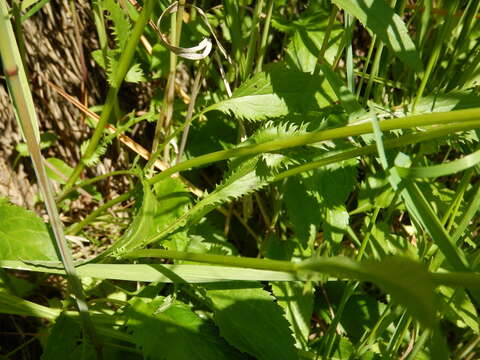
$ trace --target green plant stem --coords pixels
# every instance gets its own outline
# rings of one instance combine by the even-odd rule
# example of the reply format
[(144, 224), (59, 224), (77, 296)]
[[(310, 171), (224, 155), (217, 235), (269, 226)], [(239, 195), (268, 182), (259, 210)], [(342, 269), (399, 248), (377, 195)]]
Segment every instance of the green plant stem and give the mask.
[(369, 67), (374, 48), (375, 48), (376, 36), (377, 35), (373, 35), (371, 42), (364, 65), (357, 88), (356, 96), (357, 100), (359, 99), (365, 77), (371, 78), (370, 77), (367, 73), (368, 67)]
[[(327, 48), (328, 50), (328, 45), (330, 38), (331, 33), (334, 25), (336, 16), (337, 14), (337, 10), (336, 6), (332, 3), (332, 8), (329, 16), (329, 20), (325, 32), (320, 50), (317, 59), (317, 64), (323, 64), (324, 62), (324, 58)], [(318, 73), (318, 69), (316, 69), (315, 73)]]
[(99, 121), (84, 153), (80, 161), (75, 168), (67, 182), (64, 188), (67, 190), (73, 186), (79, 177), (85, 166), (85, 161), (91, 157), (95, 151), (99, 142), (103, 135), (104, 129), (107, 124), (110, 117), (122, 82), (129, 68), (137, 47), (138, 42), (141, 36), (153, 10), (154, 0), (146, 0), (143, 8), (133, 29), (129, 40), (119, 60), (118, 67), (108, 91), (106, 100)]
[[(168, 78), (164, 96), (163, 108), (156, 126), (152, 147), (152, 154), (159, 156), (158, 148), (161, 138), (161, 131), (164, 130), (165, 137), (169, 137), (171, 120), (173, 115), (173, 107), (175, 95), (175, 84), (178, 56), (172, 51), (170, 51), (170, 62)], [(178, 5), (177, 12), (171, 16), (171, 36), (173, 45), (178, 47), (180, 43), (183, 20), (183, 16), (186, 0), (179, 0)], [(163, 156), (165, 162), (169, 162), (170, 158), (170, 150), (168, 146), (168, 142), (165, 143)], [(155, 160), (157, 158), (153, 157), (151, 158)]]
[(255, 69), (255, 73), (262, 72), (263, 63), (266, 51), (269, 32), (272, 16), (275, 0), (268, 0), (267, 7), (267, 12), (261, 38), (258, 56), (256, 65)]
[(2, 0), (0, 0), (0, 33), (7, 34), (7, 41), (0, 42), (0, 55), (2, 59), (4, 70), (12, 99), (16, 109), (17, 120), (21, 126), (33, 164), (52, 228), (54, 234), (56, 249), (64, 267), (71, 290), (74, 295), (81, 318), (85, 335), (89, 337), (97, 350), (97, 358), (102, 359), (101, 343), (96, 334), (90, 316), (82, 286), (75, 269), (72, 256), (65, 237), (63, 228), (55, 201), (53, 192), (44, 165), (39, 143), (36, 112), (26, 78), (22, 62), (15, 61), (20, 57), (18, 48), (14, 39), (13, 32), (9, 19), (7, 4)]
[(258, 0), (255, 7), (252, 21), (251, 30), (246, 56), (245, 65), (241, 73), (242, 79), (246, 79), (250, 74), (252, 70), (254, 57), (255, 57), (255, 53), (257, 48), (257, 44), (259, 33), (258, 27), (259, 23), (260, 15), (262, 11), (263, 7), (263, 0)]
[(465, 232), (470, 222), (474, 217), (480, 208), (480, 182), (477, 182), (476, 187), (475, 193), (468, 207), (457, 226), (457, 228), (451, 237), (454, 243), (458, 243), (458, 241)]
[(371, 91), (373, 83), (373, 79), (378, 76), (379, 69), (380, 65), (380, 61), (382, 56), (384, 46), (383, 42), (377, 39), (378, 43), (378, 44), (371, 70), (369, 74), (369, 78), (367, 84), (364, 97), (364, 104), (366, 104), (370, 96)]
[[(178, 172), (211, 163), (227, 159), (257, 154), (265, 152), (270, 152), (330, 140), (365, 134), (373, 132), (371, 123), (363, 123), (363, 124), (348, 126), (309, 133), (271, 141), (255, 145), (246, 146), (242, 146), (232, 149), (214, 152), (191, 159), (174, 166), (155, 176), (148, 180), (150, 184), (155, 183)], [(443, 113), (435, 113), (419, 115), (384, 121), (379, 124), (382, 131), (413, 128), (418, 126), (422, 126), (448, 124), (454, 129), (457, 122), (480, 120), (480, 112), (478, 108), (461, 110)], [(474, 126), (471, 122), (470, 126)]]
[(101, 181), (108, 178), (113, 176), (126, 175), (138, 176), (139, 174), (138, 175), (135, 171), (129, 170), (118, 170), (120, 171), (115, 171), (105, 174), (94, 177), (81, 182), (77, 185), (67, 190), (62, 192), (58, 197), (57, 195), (57, 202), (59, 202), (65, 199), (72, 192), (92, 184), (96, 182)]
[(416, 107), (419, 101), (423, 94), (434, 68), (436, 65), (442, 49), (442, 44), (447, 34), (447, 31), (450, 27), (454, 12), (456, 11), (458, 5), (458, 1), (451, 1), (446, 3), (449, 5), (447, 18), (444, 23), (441, 29), (436, 38), (433, 51), (430, 55), (428, 63), (424, 74), (422, 78), (421, 83), (418, 89), (412, 108), (412, 112), (415, 113)]
[(233, 267), (247, 268), (267, 270), (277, 271), (296, 272), (297, 270), (296, 264), (288, 261), (252, 258), (221, 255), (217, 255), (201, 253), (191, 253), (179, 251), (159, 249), (148, 249), (146, 250), (138, 250), (130, 252), (124, 256), (131, 258), (145, 258), (145, 257), (181, 260), (221, 265), (227, 265)]
[(90, 213), (86, 218), (81, 221), (74, 224), (66, 229), (67, 234), (73, 235), (78, 233), (83, 227), (91, 222), (102, 213), (117, 204), (127, 200), (133, 195), (133, 191), (130, 191), (117, 197), (107, 202)]
[(182, 136), (179, 150), (177, 156), (176, 163), (179, 163), (183, 154), (186, 145), (194, 108), (195, 107), (196, 99), (200, 89), (201, 81), (203, 77), (205, 66), (206, 66), (203, 61), (200, 64), (196, 74), (191, 94), (186, 116), (184, 130)]
[[(406, 135), (401, 138), (385, 141), (385, 148), (391, 148), (403, 146), (437, 138), (459, 131), (466, 131), (480, 126), (480, 121), (472, 121), (460, 122), (447, 125), (422, 133), (410, 135)], [(360, 156), (372, 154), (377, 150), (374, 144), (357, 149), (350, 150), (324, 158), (320, 160), (295, 167), (278, 174), (271, 182), (276, 182), (291, 176), (323, 166), (340, 161)], [(148, 183), (152, 185), (157, 182), (176, 173), (196, 166), (200, 166), (225, 159), (244, 156), (244, 153), (239, 154), (233, 149), (209, 154), (187, 161), (181, 163), (149, 179)], [(111, 200), (100, 207), (90, 214), (83, 220), (68, 229), (68, 234), (74, 234), (81, 230), (81, 228), (95, 219), (100, 214), (107, 209), (133, 196), (133, 191), (129, 192)], [(256, 145), (252, 146), (247, 155), (263, 152), (274, 151), (268, 149), (264, 151), (263, 146), (259, 151)], [(196, 162), (191, 160), (196, 160), (202, 157), (201, 161)], [(295, 146), (305, 145), (301, 143)], [(263, 144), (269, 144), (270, 142)]]

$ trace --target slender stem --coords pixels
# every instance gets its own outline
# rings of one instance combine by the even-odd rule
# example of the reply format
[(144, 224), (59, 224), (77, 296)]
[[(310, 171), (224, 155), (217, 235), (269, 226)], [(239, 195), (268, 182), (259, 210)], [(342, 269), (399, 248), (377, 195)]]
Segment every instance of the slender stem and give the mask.
[(328, 50), (328, 45), (330, 38), (330, 37), (334, 24), (337, 13), (337, 9), (335, 5), (332, 4), (332, 8), (330, 14), (328, 24), (326, 29), (324, 35), (320, 51), (319, 52), (317, 59), (317, 64), (321, 64), (324, 62), (324, 58), (327, 48)]
[(260, 16), (263, 6), (263, 0), (258, 0), (254, 10), (248, 47), (247, 50), (245, 65), (241, 74), (243, 79), (245, 79), (249, 76), (253, 66), (253, 61), (255, 54), (257, 46), (257, 42), (259, 33), (258, 27)]
[(133, 191), (130, 191), (117, 197), (100, 206), (89, 214), (86, 218), (66, 229), (68, 234), (73, 235), (79, 232), (83, 227), (91, 222), (98, 216), (105, 211), (110, 208), (117, 204), (129, 199), (133, 195)]
[(430, 55), (428, 63), (413, 104), (412, 109), (413, 114), (419, 101), (422, 96), (435, 66), (436, 66), (439, 57), (442, 49), (442, 44), (446, 37), (447, 31), (450, 27), (451, 22), (453, 18), (453, 15), (458, 5), (458, 1), (446, 2), (449, 4), (448, 15), (440, 31), (437, 36), (432, 53)]
[[(156, 126), (152, 147), (152, 154), (156, 154), (158, 156), (159, 152), (157, 150), (160, 143), (161, 134), (162, 128), (165, 134), (165, 138), (169, 136), (170, 130), (170, 125), (173, 114), (173, 106), (175, 95), (175, 84), (177, 64), (178, 56), (172, 51), (170, 51), (170, 65), (168, 78), (164, 96), (164, 106)], [(171, 16), (171, 32), (172, 42), (174, 46), (179, 46), (183, 21), (183, 16), (186, 0), (179, 0), (178, 3), (177, 12)], [(164, 149), (164, 161), (169, 162), (169, 152), (168, 141)]]
[(91, 157), (95, 151), (110, 117), (115, 103), (120, 86), (129, 68), (135, 52), (138, 42), (149, 19), (155, 3), (153, 0), (146, 0), (143, 10), (140, 14), (125, 48), (121, 55), (115, 75), (107, 94), (107, 98), (105, 103), (98, 123), (82, 158), (73, 171), (64, 188), (69, 190), (77, 180), (85, 166), (85, 161)]
[(190, 102), (188, 106), (185, 122), (184, 133), (183, 131), (180, 147), (177, 156), (176, 163), (179, 163), (185, 148), (190, 126), (192, 120), (192, 116), (196, 101), (196, 99), (200, 89), (200, 83), (203, 77), (204, 70), (205, 66), (204, 62), (201, 62), (197, 71), (192, 89), (192, 92), (190, 98)]
[[(365, 61), (364, 67), (362, 71), (362, 75), (360, 77), (359, 83), (357, 87), (357, 91), (356, 94), (357, 100), (359, 99), (364, 80), (364, 79), (367, 75), (367, 72), (375, 46), (376, 39), (376, 35), (373, 35), (369, 48), (366, 60)], [(369, 79), (372, 76), (368, 76)]]
[(274, 5), (275, 0), (268, 0), (267, 7), (267, 12), (265, 21), (262, 33), (262, 38), (261, 38), (259, 50), (255, 72), (256, 74), (262, 70), (265, 53), (266, 53), (267, 43), (272, 16)]
[(67, 243), (52, 189), (47, 175), (42, 156), (39, 143), (36, 112), (26, 78), (22, 62), (16, 62), (20, 57), (18, 48), (13, 35), (13, 30), (9, 20), (8, 7), (4, 0), (0, 0), (0, 33), (7, 34), (7, 41), (0, 42), (0, 52), (11, 97), (16, 109), (17, 119), (21, 126), (33, 164), (55, 238), (55, 243), (58, 254), (63, 264), (71, 290), (75, 297), (85, 333), (91, 340), (97, 350), (97, 358), (102, 359), (102, 353), (100, 341), (97, 337), (91, 319), (81, 283), (77, 275), (70, 250)]
[(130, 170), (118, 170), (120, 171), (116, 171), (101, 175), (88, 179), (69, 189), (61, 193), (57, 198), (57, 202), (59, 202), (65, 199), (72, 192), (85, 187), (94, 183), (105, 179), (112, 176), (125, 175), (130, 175), (135, 176), (139, 175), (134, 171)]

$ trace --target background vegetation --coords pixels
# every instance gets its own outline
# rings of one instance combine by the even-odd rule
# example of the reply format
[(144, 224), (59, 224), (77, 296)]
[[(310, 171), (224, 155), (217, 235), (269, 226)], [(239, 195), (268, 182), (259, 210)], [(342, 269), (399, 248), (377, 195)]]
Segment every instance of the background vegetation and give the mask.
[[(478, 172), (480, 109), (478, 78), (480, 73), (479, 2), (475, 0), (192, 1), (104, 0), (82, 3), (50, 0), (0, 1), (0, 52), (3, 74), (1, 83), (7, 85), (23, 140), (12, 147), (16, 137), (4, 130), (0, 166), (10, 168), (0, 183), (0, 253), (1, 358), (196, 359), (476, 359), (479, 355), (480, 254), (478, 249), (480, 193)], [(4, 129), (11, 129), (5, 93), (0, 91), (5, 119)]]

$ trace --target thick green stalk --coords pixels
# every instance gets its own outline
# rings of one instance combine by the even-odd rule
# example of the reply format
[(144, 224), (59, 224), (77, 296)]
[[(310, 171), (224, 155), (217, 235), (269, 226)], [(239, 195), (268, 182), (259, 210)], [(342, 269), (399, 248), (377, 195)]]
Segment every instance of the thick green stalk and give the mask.
[(69, 189), (76, 181), (85, 167), (85, 161), (91, 157), (95, 151), (99, 142), (102, 137), (104, 129), (107, 124), (112, 112), (120, 87), (133, 59), (138, 42), (141, 36), (153, 10), (154, 0), (146, 0), (144, 7), (138, 18), (128, 42), (119, 60), (118, 67), (107, 94), (107, 98), (105, 103), (98, 123), (82, 158), (73, 171), (64, 188)]
[(221, 265), (226, 265), (234, 267), (279, 271), (296, 272), (297, 268), (296, 264), (288, 261), (273, 260), (265, 259), (219, 255), (200, 253), (191, 253), (179, 251), (159, 249), (135, 250), (126, 254), (127, 258), (143, 258), (148, 257), (181, 260)]
[[(480, 121), (476, 120), (456, 123), (442, 126), (422, 133), (406, 135), (399, 138), (385, 141), (385, 148), (393, 148), (408, 145), (441, 137), (455, 132), (471, 130), (480, 126)], [(344, 151), (338, 154), (332, 155), (317, 161), (298, 166), (278, 174), (271, 182), (276, 182), (291, 176), (330, 164), (360, 156), (372, 154), (376, 151), (375, 145), (371, 145), (360, 148)], [(179, 164), (171, 168), (148, 180), (150, 185), (176, 173), (196, 166), (200, 166), (217, 161), (242, 156), (234, 151), (229, 151), (226, 156), (224, 152), (212, 153), (218, 156), (209, 156), (210, 154), (203, 156), (207, 159), (192, 165), (192, 162), (187, 162), (191, 165), (185, 167), (184, 165), (187, 161)], [(85, 219), (67, 229), (69, 234), (74, 234), (81, 230), (86, 224), (90, 223), (99, 215), (106, 210), (121, 202), (126, 200), (133, 195), (133, 190), (111, 200), (100, 207), (87, 216)], [(254, 145), (255, 152), (249, 154), (256, 154), (262, 152)], [(272, 150), (264, 150), (267, 152)]]
[[(246, 146), (242, 146), (232, 149), (219, 151), (200, 156), (190, 160), (185, 161), (166, 170), (159, 174), (149, 179), (149, 183), (153, 184), (178, 172), (210, 163), (227, 159), (257, 154), (265, 152), (270, 152), (330, 140), (365, 134), (372, 132), (372, 126), (370, 122), (360, 124), (325, 130), (271, 141), (255, 145)], [(477, 107), (472, 109), (440, 113), (433, 113), (383, 121), (379, 124), (382, 131), (386, 131), (398, 129), (406, 129), (421, 126), (436, 125), (460, 122), (474, 120), (480, 120), (480, 111)], [(450, 125), (454, 127), (455, 123)]]
[(19, 51), (13, 35), (13, 30), (9, 20), (8, 7), (4, 0), (0, 0), (0, 33), (7, 35), (7, 41), (0, 41), (0, 54), (11, 97), (14, 103), (18, 122), (21, 126), (34, 167), (40, 188), (43, 197), (54, 235), (57, 252), (63, 264), (71, 290), (75, 297), (78, 309), (80, 313), (86, 336), (90, 337), (97, 350), (97, 358), (102, 358), (100, 341), (96, 336), (80, 280), (77, 276), (71, 253), (64, 235), (63, 227), (55, 201), (53, 192), (44, 165), (39, 143), (37, 121), (37, 117), (22, 62), (18, 61), (20, 57)]

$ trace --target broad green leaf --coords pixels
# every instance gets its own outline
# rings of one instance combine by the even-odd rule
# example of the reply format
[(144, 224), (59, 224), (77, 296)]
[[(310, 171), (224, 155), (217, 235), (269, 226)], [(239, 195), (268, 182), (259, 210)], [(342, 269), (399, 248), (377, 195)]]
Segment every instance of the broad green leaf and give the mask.
[(146, 359), (172, 360), (186, 360), (195, 359), (212, 360), (223, 359), (227, 360), (244, 358), (240, 353), (226, 343), (218, 334), (218, 330), (210, 323), (204, 320), (194, 313), (187, 305), (177, 301), (173, 302), (160, 296), (149, 302), (145, 299), (138, 297), (133, 300), (131, 306), (124, 312), (127, 319), (127, 327), (132, 331), (137, 347), (141, 348)]
[(184, 185), (177, 179), (171, 178), (168, 178), (155, 184), (152, 192), (150, 186), (144, 183), (143, 186), (142, 201), (139, 210), (131, 224), (119, 240), (113, 244), (110, 248), (101, 255), (101, 257), (108, 255), (119, 256), (130, 251), (143, 247), (147, 242), (149, 238), (162, 231), (164, 227), (182, 215), (186, 208), (190, 199), (189, 193), (185, 190)]
[(308, 337), (310, 333), (311, 320), (313, 309), (313, 292), (314, 290), (311, 282), (276, 282), (271, 284), (272, 286), (272, 291), (278, 303), (284, 310), (286, 319), (289, 321), (291, 330), (295, 338), (297, 347), (304, 349), (308, 349)]
[(55, 360), (59, 359), (76, 360), (86, 360), (96, 358), (94, 347), (86, 341), (82, 341), (81, 330), (80, 324), (71, 318), (63, 314), (61, 314), (56, 320), (54, 325), (51, 330), (46, 343), (45, 349), (40, 360)]
[(227, 113), (231, 113), (238, 117), (248, 120), (257, 121), (280, 117), (295, 113), (302, 114), (312, 111), (318, 111), (327, 106), (334, 104), (337, 99), (334, 92), (323, 76), (310, 74), (287, 68), (282, 63), (275, 63), (266, 67), (264, 71), (253, 76), (234, 91), (232, 97), (212, 105), (203, 110), (204, 113), (213, 110), (217, 110)]
[(167, 249), (189, 252), (204, 253), (224, 255), (235, 255), (238, 251), (225, 237), (221, 231), (210, 224), (206, 218), (204, 218), (199, 223), (189, 227), (188, 231), (180, 231), (173, 234), (162, 245)]
[(305, 183), (307, 186), (307, 192), (314, 194), (318, 194), (325, 202), (328, 207), (335, 206), (344, 205), (347, 200), (349, 195), (353, 190), (356, 184), (357, 170), (357, 159), (351, 159), (349, 160), (340, 162), (322, 167), (312, 172), (310, 176), (305, 175)]
[(46, 170), (47, 174), (51, 179), (56, 181), (61, 184), (65, 184), (67, 179), (68, 179), (73, 171), (73, 169), (62, 160), (57, 158), (49, 158), (45, 160), (53, 167), (46, 166)]
[(52, 241), (48, 227), (36, 214), (21, 207), (9, 204), (6, 199), (0, 198), (0, 260), (58, 260), (55, 248)]
[(454, 110), (458, 110), (471, 108), (480, 107), (480, 98), (479, 94), (475, 92), (459, 91), (454, 91), (456, 92), (443, 93), (427, 96), (420, 99), (415, 108), (415, 113), (422, 114), (420, 113), (441, 112), (446, 112)]
[(322, 222), (322, 214), (321, 203), (318, 198), (308, 193), (305, 185), (301, 177), (293, 177), (288, 179), (284, 188), (283, 199), (287, 212), (288, 217), (292, 223), (296, 236), (303, 248), (307, 248), (307, 245), (313, 241)]
[[(138, 63), (133, 63), (129, 68), (125, 76), (124, 81), (132, 83), (144, 82), (146, 79), (142, 69)], [(107, 74), (107, 79), (112, 86), (118, 66), (118, 60), (114, 53), (108, 56), (108, 65), (106, 70)]]
[[(415, 261), (408, 258), (397, 256), (392, 256), (386, 258), (379, 262), (371, 261), (356, 262), (348, 258), (340, 257), (325, 259), (317, 259), (313, 258), (300, 264), (300, 268), (302, 269), (328, 273), (339, 278), (347, 278), (372, 282), (379, 286), (385, 291), (391, 295), (393, 300), (406, 307), (409, 312), (426, 326), (433, 329), (437, 323), (436, 315), (437, 307), (436, 297), (434, 291), (434, 284), (425, 266)], [(411, 279), (415, 279), (414, 283)]]
[[(292, 67), (304, 72), (313, 72), (317, 63), (319, 53), (325, 36), (328, 20), (328, 13), (322, 11), (313, 13), (301, 14), (299, 20), (294, 20), (291, 24), (287, 24), (286, 27), (292, 35), (286, 50), (286, 62)], [(343, 30), (337, 21), (330, 35), (329, 43), (324, 56), (328, 63), (332, 64), (337, 54)]]
[[(405, 253), (405, 250), (410, 251), (410, 253), (414, 254), (418, 253), (418, 249), (405, 238), (401, 235), (393, 232), (390, 225), (383, 222), (378, 222), (372, 227), (365, 225), (365, 230), (370, 231), (371, 236), (370, 240), (371, 242), (371, 246), (375, 248), (374, 252), (378, 254), (378, 258), (382, 258), (389, 255), (395, 255)], [(365, 231), (363, 236), (366, 236)]]
[(339, 243), (342, 239), (348, 223), (349, 217), (344, 205), (356, 182), (356, 161), (352, 160), (330, 165), (312, 172), (288, 179), (284, 188), (284, 202), (286, 206), (288, 216), (291, 221), (296, 234), (304, 249), (309, 242), (314, 239), (322, 223), (324, 235), (327, 240)]
[(344, 205), (338, 205), (340, 206), (327, 207), (323, 216), (323, 231), (324, 239), (333, 243), (339, 244), (341, 242), (346, 231), (349, 223), (349, 215)]
[(422, 72), (423, 65), (418, 52), (408, 33), (407, 27), (403, 21), (384, 0), (333, 0), (334, 3), (351, 15), (355, 17), (367, 28), (392, 49), (394, 54), (400, 59), (417, 72)]
[(260, 360), (298, 359), (294, 345), (294, 340), (291, 334), (288, 323), (284, 316), (281, 308), (274, 302), (274, 298), (258, 284), (252, 283), (237, 283), (226, 285), (208, 287), (207, 295), (211, 300), (214, 307), (215, 321), (220, 330), (220, 334), (231, 344), (240, 350), (249, 354)]
[(181, 216), (173, 217), (169, 225), (165, 227), (151, 238), (147, 242), (151, 242), (164, 237), (188, 223), (193, 224), (197, 223), (205, 215), (219, 205), (223, 203), (251, 193), (266, 185), (268, 182), (266, 178), (261, 177), (256, 174), (256, 167), (258, 162), (259, 156), (255, 156), (248, 159), (234, 160), (231, 164), (232, 170), (226, 175), (226, 179), (220, 184), (216, 188), (211, 194), (207, 195), (190, 209)]
[(365, 180), (361, 182), (357, 198), (358, 204), (357, 209), (355, 209), (353, 213), (357, 213), (370, 210), (375, 207), (384, 208), (388, 208), (393, 200), (394, 196), (394, 192), (389, 184), (387, 179), (378, 175), (367, 177)]
[(127, 82), (134, 83), (145, 82), (146, 80), (142, 69), (138, 63), (134, 63), (129, 69), (125, 77), (125, 81)]
[(477, 334), (480, 332), (479, 327), (477, 311), (464, 289), (454, 289), (442, 286), (438, 288), (441, 295), (442, 302), (441, 304), (442, 314), (451, 321), (461, 328), (469, 327), (471, 329)]

